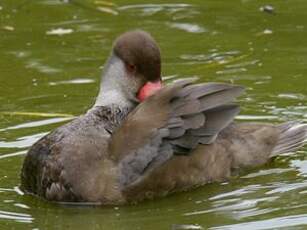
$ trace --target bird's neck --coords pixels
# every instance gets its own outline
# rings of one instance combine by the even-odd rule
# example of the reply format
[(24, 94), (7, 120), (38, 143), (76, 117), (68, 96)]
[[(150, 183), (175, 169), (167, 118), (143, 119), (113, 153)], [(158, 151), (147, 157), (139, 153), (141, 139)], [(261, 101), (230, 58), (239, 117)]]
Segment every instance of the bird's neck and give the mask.
[(98, 95), (94, 106), (109, 106), (116, 105), (123, 109), (128, 109), (134, 107), (135, 103), (128, 98), (123, 81), (124, 77), (126, 73), (124, 63), (117, 57), (112, 54), (105, 66), (101, 82), (99, 94)]

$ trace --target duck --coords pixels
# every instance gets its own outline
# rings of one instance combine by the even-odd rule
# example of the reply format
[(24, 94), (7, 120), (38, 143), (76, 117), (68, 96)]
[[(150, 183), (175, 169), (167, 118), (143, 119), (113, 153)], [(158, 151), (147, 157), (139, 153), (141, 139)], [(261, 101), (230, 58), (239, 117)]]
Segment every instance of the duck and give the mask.
[(104, 67), (98, 95), (94, 104), (86, 113), (57, 128), (36, 142), (28, 151), (24, 160), (21, 172), (21, 188), (25, 193), (34, 195), (53, 202), (85, 202), (106, 205), (119, 205), (133, 203), (164, 196), (177, 192), (189, 190), (210, 183), (227, 181), (237, 170), (261, 166), (282, 153), (294, 152), (305, 144), (307, 137), (307, 124), (294, 121), (278, 124), (239, 122), (233, 121), (241, 109), (235, 100), (244, 93), (244, 87), (226, 83), (198, 83), (196, 78), (181, 79), (163, 86), (161, 75), (161, 57), (159, 45), (150, 34), (140, 29), (122, 33), (115, 41)]

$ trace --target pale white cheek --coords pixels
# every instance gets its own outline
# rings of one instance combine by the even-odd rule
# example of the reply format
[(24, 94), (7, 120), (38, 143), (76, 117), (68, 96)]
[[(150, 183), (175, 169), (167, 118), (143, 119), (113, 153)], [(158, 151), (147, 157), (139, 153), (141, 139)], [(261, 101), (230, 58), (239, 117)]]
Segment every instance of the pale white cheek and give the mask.
[(123, 62), (117, 56), (113, 56), (109, 59), (109, 63), (106, 66), (102, 79), (100, 91), (96, 101), (95, 105), (102, 105), (117, 104), (126, 107), (130, 106), (132, 100), (134, 100), (137, 92), (142, 84), (140, 78), (135, 77), (128, 74), (126, 70)]
[(143, 85), (142, 80), (140, 76), (130, 75), (126, 74), (125, 77), (125, 81), (130, 83), (125, 86), (129, 92), (136, 93), (139, 91), (142, 86)]

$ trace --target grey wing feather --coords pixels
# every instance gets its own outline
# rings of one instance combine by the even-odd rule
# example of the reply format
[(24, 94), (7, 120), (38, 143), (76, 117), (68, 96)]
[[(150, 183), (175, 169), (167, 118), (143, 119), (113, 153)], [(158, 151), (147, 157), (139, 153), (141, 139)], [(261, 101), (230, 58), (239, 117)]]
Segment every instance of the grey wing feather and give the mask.
[(240, 110), (239, 106), (234, 104), (227, 104), (229, 105), (225, 105), (217, 107), (217, 108), (206, 111), (204, 113), (206, 117), (206, 123), (201, 128), (197, 129), (193, 129), (189, 132), (194, 135), (205, 136), (209, 135), (213, 135), (220, 132), (223, 129), (229, 125), (233, 120), (234, 116), (238, 114)]
[(235, 116), (239, 111), (239, 106), (229, 103), (234, 101), (236, 97), (240, 95), (245, 89), (241, 87), (228, 84), (217, 83), (201, 84), (191, 85), (192, 81), (181, 81), (174, 84), (176, 88), (173, 92), (169, 101), (170, 112), (168, 118), (163, 126), (156, 128), (153, 135), (145, 144), (122, 160), (121, 165), (125, 168), (125, 172), (131, 171), (127, 174), (122, 176), (122, 184), (127, 185), (137, 183), (144, 174), (152, 170), (172, 157), (173, 155), (188, 154), (199, 144), (210, 144), (215, 140), (221, 130), (230, 124), (233, 120)]

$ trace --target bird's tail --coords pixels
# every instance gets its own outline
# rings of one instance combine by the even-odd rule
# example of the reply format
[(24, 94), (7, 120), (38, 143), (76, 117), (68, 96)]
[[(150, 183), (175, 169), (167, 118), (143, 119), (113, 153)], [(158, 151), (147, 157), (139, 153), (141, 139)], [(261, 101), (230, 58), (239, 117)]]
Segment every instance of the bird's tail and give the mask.
[(276, 145), (273, 150), (270, 156), (273, 157), (280, 154), (285, 153), (293, 152), (297, 150), (305, 144), (307, 143), (307, 124), (302, 124), (298, 122), (288, 122), (277, 126), (280, 130), (281, 133), (278, 140)]

